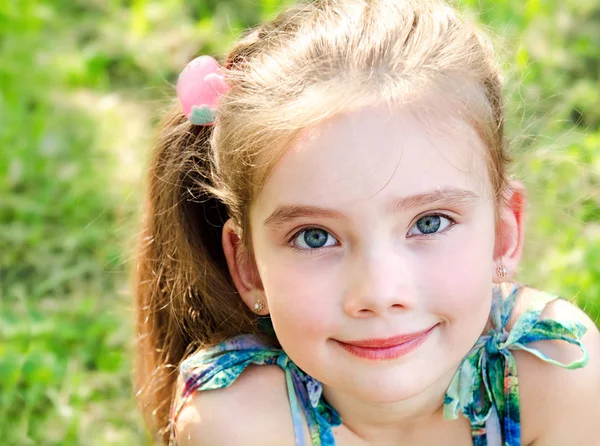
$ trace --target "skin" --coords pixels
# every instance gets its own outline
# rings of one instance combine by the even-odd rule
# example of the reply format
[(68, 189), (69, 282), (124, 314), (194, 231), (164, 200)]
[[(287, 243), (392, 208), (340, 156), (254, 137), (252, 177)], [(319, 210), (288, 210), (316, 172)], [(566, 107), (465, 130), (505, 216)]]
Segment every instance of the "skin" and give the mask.
[[(392, 112), (383, 106), (349, 112), (315, 126), (276, 166), (249, 212), (254, 256), (249, 256), (231, 219), (224, 225), (223, 246), (233, 280), (243, 300), (252, 310), (257, 299), (265, 304), (260, 314), (270, 314), (278, 339), (289, 356), (302, 369), (323, 383), (325, 397), (339, 412), (345, 424), (335, 429), (336, 445), (471, 445), (469, 422), (463, 417), (449, 423), (442, 416), (443, 396), (461, 360), (482, 333), (488, 331), (492, 283), (503, 280), (494, 273), (498, 264), (503, 263), (511, 275), (517, 268), (522, 252), (525, 195), (520, 183), (512, 183), (505, 204), (499, 208), (500, 224), (494, 225), (494, 203), (484, 155), (486, 149), (471, 128), (448, 109), (419, 103)], [(593, 329), (584, 338), (593, 359), (586, 368), (568, 372), (516, 351), (520, 381), (523, 445), (548, 446), (568, 443), (576, 425), (579, 445), (596, 445), (591, 420), (600, 415), (597, 409), (599, 364), (600, 336), (592, 323), (579, 309), (563, 301), (548, 306), (542, 317), (570, 316)], [(230, 388), (194, 394), (182, 411), (177, 424), (179, 444), (251, 444), (260, 437), (262, 444), (294, 444), (283, 373), (275, 367), (250, 367)], [(405, 356), (391, 360), (372, 361), (349, 354), (337, 341), (384, 338), (418, 331), (435, 326), (427, 341)], [(473, 196), (468, 200), (451, 201), (447, 192), (438, 202), (423, 200), (416, 206), (389, 211), (397, 198), (458, 188)], [(443, 213), (439, 228), (428, 235), (421, 234), (425, 216)], [(566, 360), (577, 358), (577, 351), (560, 350), (552, 342), (540, 349)], [(254, 411), (236, 414), (236, 430), (230, 430), (231, 407), (245, 407), (250, 403)], [(320, 228), (310, 233), (323, 247), (309, 248), (306, 228)], [(300, 214), (297, 207), (316, 206), (320, 211)], [(566, 425), (560, 407), (567, 407), (572, 418)], [(549, 393), (546, 389), (559, 387), (563, 392)], [(277, 210), (292, 205), (295, 212)], [(526, 295), (518, 304), (526, 308)], [(516, 308), (513, 321), (522, 310)]]
[[(280, 343), (294, 362), (324, 384), (324, 395), (355, 433), (364, 438), (378, 438), (381, 432), (409, 432), (417, 423), (439, 416), (444, 393), (462, 358), (474, 344), (488, 322), (495, 267), (501, 256), (506, 267), (515, 270), (521, 252), (523, 191), (516, 183), (514, 201), (519, 207), (504, 210), (503, 240), (496, 240), (493, 197), (484, 156), (485, 149), (476, 134), (466, 123), (413, 106), (391, 112), (383, 106), (343, 114), (315, 127), (274, 169), (251, 210), (252, 241), (255, 256), (234, 266), (236, 285), (251, 306), (256, 298), (265, 301)], [(374, 338), (386, 338), (435, 327), (427, 341), (408, 355), (394, 360), (374, 361), (352, 356), (337, 343)], [(389, 211), (393, 201), (401, 197), (457, 189), (469, 194), (468, 199), (450, 200), (451, 193), (443, 193), (437, 204), (428, 199), (410, 208)], [(315, 206), (328, 212), (279, 220), (272, 224), (264, 223), (280, 206)], [(425, 236), (415, 223), (434, 214), (441, 214), (438, 231)], [(326, 239), (323, 248), (310, 249), (301, 230), (313, 227), (322, 229), (310, 234)], [(442, 129), (435, 125), (446, 121)]]

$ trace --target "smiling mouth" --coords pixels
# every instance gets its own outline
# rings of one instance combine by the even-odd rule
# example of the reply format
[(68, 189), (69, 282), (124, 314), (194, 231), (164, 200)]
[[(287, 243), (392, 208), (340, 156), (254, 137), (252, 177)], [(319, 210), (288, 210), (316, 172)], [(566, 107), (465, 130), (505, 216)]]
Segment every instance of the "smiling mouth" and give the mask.
[(376, 360), (394, 359), (405, 355), (419, 346), (426, 341), (438, 324), (428, 329), (418, 332), (396, 336), (388, 338), (367, 339), (355, 341), (349, 341), (345, 342), (337, 340), (334, 341), (348, 352), (356, 356), (367, 359)]

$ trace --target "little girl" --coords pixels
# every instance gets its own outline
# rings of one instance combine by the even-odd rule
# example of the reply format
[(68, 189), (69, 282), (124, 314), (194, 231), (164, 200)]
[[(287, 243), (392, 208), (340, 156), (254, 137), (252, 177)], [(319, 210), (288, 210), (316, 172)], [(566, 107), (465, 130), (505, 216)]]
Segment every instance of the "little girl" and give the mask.
[(480, 445), (591, 446), (600, 444), (596, 428), (600, 415), (600, 333), (587, 316), (564, 299), (513, 282), (523, 247), (525, 195), (522, 185), (508, 177), (500, 78), (488, 40), (438, 0), (320, 0), (295, 6), (238, 40), (222, 66), (206, 55), (191, 62), (178, 79), (179, 103), (166, 119), (151, 165), (148, 200), (137, 277), (139, 351), (137, 371), (138, 396), (150, 430), (170, 445), (232, 446), (339, 445), (450, 446)]

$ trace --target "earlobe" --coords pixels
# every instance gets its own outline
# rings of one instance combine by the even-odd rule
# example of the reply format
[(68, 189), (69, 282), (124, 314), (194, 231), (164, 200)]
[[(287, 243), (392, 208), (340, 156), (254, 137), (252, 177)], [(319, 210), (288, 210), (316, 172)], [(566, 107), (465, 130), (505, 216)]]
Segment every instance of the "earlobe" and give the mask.
[(501, 206), (500, 213), (500, 219), (496, 233), (496, 240), (494, 252), (494, 261), (496, 265), (494, 273), (494, 282), (502, 282), (516, 273), (522, 254), (524, 242), (524, 235), (525, 213), (526, 197), (524, 185), (517, 181), (511, 181), (506, 190), (506, 194), (504, 202)]
[(232, 219), (228, 219), (224, 226), (222, 233), (222, 243), (224, 252), (232, 279), (237, 290), (243, 300), (248, 307), (257, 314), (264, 315), (268, 313), (264, 292), (255, 263), (246, 251), (243, 245), (239, 230)]

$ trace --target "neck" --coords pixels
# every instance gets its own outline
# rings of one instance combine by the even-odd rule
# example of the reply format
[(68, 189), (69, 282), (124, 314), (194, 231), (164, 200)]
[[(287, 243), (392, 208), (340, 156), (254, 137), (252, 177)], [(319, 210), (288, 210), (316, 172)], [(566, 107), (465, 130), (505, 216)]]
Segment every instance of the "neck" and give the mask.
[(438, 425), (444, 421), (443, 414), (443, 406), (445, 393), (456, 371), (455, 367), (422, 392), (402, 401), (387, 403), (366, 402), (357, 398), (352, 394), (344, 393), (324, 385), (324, 395), (327, 400), (338, 412), (347, 428), (360, 438), (370, 443), (383, 442), (387, 439), (397, 442), (402, 441), (409, 442), (417, 437), (419, 432)]

